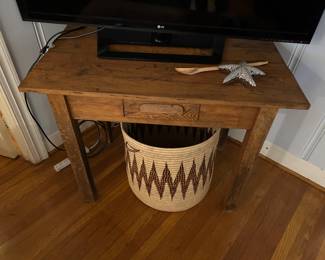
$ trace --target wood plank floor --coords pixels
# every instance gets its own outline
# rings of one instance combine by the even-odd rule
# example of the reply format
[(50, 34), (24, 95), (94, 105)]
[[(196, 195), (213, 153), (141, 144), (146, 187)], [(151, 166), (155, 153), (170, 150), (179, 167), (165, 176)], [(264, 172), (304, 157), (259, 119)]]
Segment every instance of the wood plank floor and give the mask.
[(65, 157), (64, 152), (56, 152), (46, 161), (34, 167), (20, 158), (14, 161), (0, 157), (0, 259), (152, 259), (245, 259), (249, 260), (278, 259), (293, 259), (320, 260), (325, 259), (325, 194), (263, 159), (259, 158), (252, 176), (242, 196), (240, 208), (231, 213), (223, 211), (222, 206), (234, 158), (238, 152), (238, 147), (229, 141), (226, 145), (225, 150), (217, 155), (217, 164), (211, 189), (205, 199), (197, 206), (188, 211), (179, 213), (163, 213), (149, 208), (135, 198), (128, 186), (123, 158), (123, 148), (121, 137), (118, 137), (109, 149), (90, 161), (95, 176), (100, 196), (98, 203), (83, 203), (78, 195), (70, 167), (59, 173), (55, 173), (52, 166)]

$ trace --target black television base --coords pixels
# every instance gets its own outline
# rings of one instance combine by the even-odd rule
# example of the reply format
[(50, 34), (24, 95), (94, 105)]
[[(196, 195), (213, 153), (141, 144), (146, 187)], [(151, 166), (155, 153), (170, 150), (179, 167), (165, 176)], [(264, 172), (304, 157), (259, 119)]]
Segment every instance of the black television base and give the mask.
[[(98, 57), (102, 58), (113, 59), (140, 60), (166, 62), (187, 63), (212, 64), (216, 64), (221, 63), (224, 46), (225, 38), (220, 36), (188, 33), (179, 33), (175, 32), (171, 33), (167, 32), (163, 32), (139, 30), (133, 29), (105, 28), (104, 30), (100, 30), (97, 35)], [(208, 55), (194, 55), (170, 54), (166, 54), (142, 52), (116, 51), (109, 47), (114, 44), (125, 45), (157, 46), (170, 47), (195, 48), (202, 49), (211, 49), (211, 53)]]

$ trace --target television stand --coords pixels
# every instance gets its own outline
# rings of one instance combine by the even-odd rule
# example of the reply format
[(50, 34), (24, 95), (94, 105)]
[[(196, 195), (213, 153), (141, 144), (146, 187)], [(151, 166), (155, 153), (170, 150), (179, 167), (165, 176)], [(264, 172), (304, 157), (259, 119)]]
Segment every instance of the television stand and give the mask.
[[(227, 210), (235, 207), (248, 178), (253, 169), (254, 163), (277, 113), (278, 109), (308, 109), (310, 105), (293, 76), (288, 69), (277, 51), (273, 43), (267, 42), (233, 39), (227, 39), (223, 58), (225, 62), (256, 61), (257, 57), (262, 60), (269, 60), (270, 64), (263, 68), (269, 76), (258, 78), (258, 88), (244, 87), (240, 82), (234, 82), (228, 87), (221, 85), (225, 75), (217, 71), (191, 77), (175, 72), (176, 63), (146, 62), (101, 59), (95, 56), (97, 45), (95, 35), (69, 41), (58, 41), (55, 48), (48, 53), (33, 69), (20, 85), (20, 91), (47, 94), (56, 117), (79, 189), (86, 201), (96, 200), (96, 189), (93, 176), (86, 157), (84, 146), (77, 124), (78, 120), (92, 119), (101, 121), (155, 124), (185, 126), (223, 128), (222, 138), (227, 138), (227, 129), (232, 128), (247, 129), (239, 154), (233, 158), (233, 168), (231, 173), (223, 172), (214, 172), (220, 176), (227, 176), (225, 190), (220, 191), (227, 194)], [(101, 182), (101, 191), (115, 189), (115, 185), (122, 184), (122, 177), (112, 173), (121, 162), (111, 159), (102, 164), (105, 182)], [(152, 109), (150, 111), (141, 109), (149, 104)], [(175, 111), (168, 109), (176, 106), (183, 109)], [(85, 33), (93, 29), (85, 29)], [(220, 146), (224, 143), (221, 139)], [(256, 195), (251, 194), (251, 199)]]
[[(212, 35), (176, 32), (150, 31), (120, 28), (106, 28), (103, 30), (99, 30), (97, 38), (98, 57), (110, 59), (141, 60), (167, 62), (193, 63), (206, 64), (216, 64), (221, 63), (224, 46), (225, 38), (220, 36)], [(135, 48), (131, 48), (133, 44)]]

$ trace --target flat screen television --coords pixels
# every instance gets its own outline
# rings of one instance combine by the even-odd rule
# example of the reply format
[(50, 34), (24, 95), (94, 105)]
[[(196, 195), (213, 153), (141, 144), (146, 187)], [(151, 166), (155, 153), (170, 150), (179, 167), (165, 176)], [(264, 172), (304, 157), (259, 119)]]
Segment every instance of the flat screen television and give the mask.
[[(16, 0), (24, 20), (61, 23), (76, 23), (105, 26), (106, 30), (101, 30), (99, 34), (99, 55), (126, 58), (131, 55), (111, 54), (105, 47), (109, 43), (126, 43), (205, 48), (211, 47), (214, 51), (210, 57), (198, 57), (194, 62), (211, 63), (217, 63), (222, 52), (224, 37), (235, 37), (279, 41), (309, 43), (315, 31), (324, 9), (324, 0), (299, 1), (295, 0), (46, 0)], [(169, 60), (173, 57), (182, 61), (191, 61), (194, 57), (182, 57), (182, 55), (168, 55), (164, 58), (147, 53), (143, 56), (134, 54), (134, 58), (157, 58)]]

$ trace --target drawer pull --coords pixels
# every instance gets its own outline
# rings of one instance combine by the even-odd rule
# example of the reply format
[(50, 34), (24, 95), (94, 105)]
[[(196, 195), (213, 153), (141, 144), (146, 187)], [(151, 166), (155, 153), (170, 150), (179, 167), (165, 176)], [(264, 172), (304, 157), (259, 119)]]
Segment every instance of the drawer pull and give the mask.
[(141, 104), (139, 108), (140, 112), (145, 113), (164, 114), (170, 114), (183, 115), (184, 113), (184, 107), (180, 105), (174, 104), (153, 104), (147, 103), (145, 104)]
[(177, 104), (166, 103), (144, 102), (124, 100), (124, 116), (131, 119), (140, 119), (161, 120), (184, 121), (197, 121), (199, 117), (200, 105), (194, 104), (183, 104), (175, 103)]

